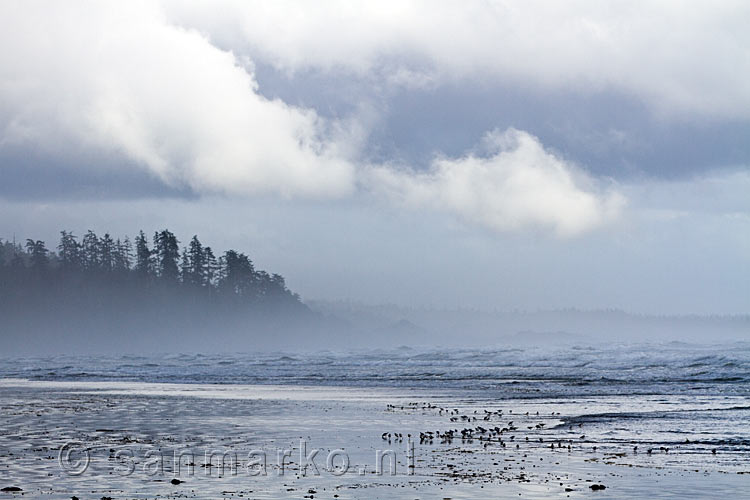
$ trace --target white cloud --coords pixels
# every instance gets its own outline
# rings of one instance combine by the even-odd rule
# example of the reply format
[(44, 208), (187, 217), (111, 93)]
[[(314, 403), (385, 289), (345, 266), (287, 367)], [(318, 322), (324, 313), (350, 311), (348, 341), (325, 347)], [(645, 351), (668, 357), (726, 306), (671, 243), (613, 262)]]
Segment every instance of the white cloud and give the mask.
[(494, 132), (486, 137), (485, 144), (492, 149), (490, 156), (482, 157), (471, 154), (459, 159), (439, 158), (434, 161), (428, 173), (409, 173), (384, 167), (374, 167), (370, 173), (370, 188), (408, 205), (429, 208), (453, 213), (471, 222), (481, 224), (493, 229), (504, 231), (535, 227), (550, 228), (560, 236), (572, 236), (592, 229), (615, 218), (625, 203), (625, 198), (616, 191), (599, 189), (593, 180), (574, 166), (545, 150), (537, 138), (523, 131), (510, 129), (502, 133)]
[(278, 100), (268, 100), (259, 95), (254, 77), (239, 65), (233, 54), (215, 48), (199, 33), (170, 25), (158, 8), (148, 2), (76, 3), (4, 2), (0, 14), (0, 114), (0, 142), (50, 149), (60, 155), (91, 149), (124, 155), (171, 185), (188, 186), (198, 192), (256, 193), (270, 192), (288, 196), (339, 196), (352, 191), (354, 170), (344, 156), (346, 140), (337, 141), (335, 125), (323, 122), (314, 111), (292, 107)]
[(656, 112), (687, 113), (720, 117), (750, 118), (750, 59), (747, 48), (750, 44), (750, 4), (740, 0), (716, 2), (703, 1), (605, 2), (598, 0), (579, 0), (570, 2), (466, 0), (437, 2), (425, 0), (311, 2), (307, 1), (255, 1), (229, 0), (218, 6), (215, 0), (188, 3), (165, 0), (172, 21), (203, 30), (219, 43), (250, 54), (284, 71), (337, 69), (410, 85), (432, 85), (442, 80), (460, 78), (507, 82), (550, 90), (590, 90), (611, 89), (639, 97)]
[[(88, 3), (3, 2), (0, 14), (0, 45), (15, 48), (0, 52), (0, 142), (74, 156), (91, 150), (123, 156), (172, 186), (186, 186), (199, 193), (253, 194), (270, 193), (288, 197), (340, 197), (354, 194), (357, 184), (407, 203), (457, 214), (466, 220), (503, 231), (542, 226), (564, 236), (582, 233), (615, 218), (624, 200), (618, 193), (602, 191), (589, 176), (546, 150), (535, 137), (517, 130), (490, 134), (487, 139), (492, 155), (436, 159), (428, 173), (381, 166), (356, 169), (354, 161), (358, 139), (364, 134), (362, 123), (328, 123), (312, 111), (260, 96), (250, 63), (239, 64), (234, 53), (218, 49), (207, 36), (178, 25), (155, 4), (138, 2)], [(369, 68), (380, 49), (381, 36), (397, 45), (402, 36), (414, 37), (412, 45), (426, 44), (449, 58), (457, 49), (426, 26), (412, 4), (375, 11), (368, 3), (351, 20), (373, 13), (372, 26), (342, 23), (345, 32), (332, 37), (353, 46), (327, 46), (332, 35), (326, 19), (303, 8), (296, 14), (279, 4), (244, 4), (260, 11), (242, 11), (258, 15), (260, 36), (283, 65), (319, 64), (350, 60)], [(439, 24), (446, 11), (423, 7), (423, 14)], [(487, 48), (478, 45), (467, 52), (466, 65), (479, 64), (471, 59)], [(455, 35), (459, 45), (466, 42), (468, 26)], [(320, 34), (321, 41), (307, 40), (310, 29)], [(396, 74), (398, 78), (417, 81), (408, 71)], [(476, 20), (481, 31), (487, 21), (480, 15)], [(274, 34), (269, 27), (277, 25), (283, 30)], [(400, 23), (398, 29), (388, 27), (394, 22)]]

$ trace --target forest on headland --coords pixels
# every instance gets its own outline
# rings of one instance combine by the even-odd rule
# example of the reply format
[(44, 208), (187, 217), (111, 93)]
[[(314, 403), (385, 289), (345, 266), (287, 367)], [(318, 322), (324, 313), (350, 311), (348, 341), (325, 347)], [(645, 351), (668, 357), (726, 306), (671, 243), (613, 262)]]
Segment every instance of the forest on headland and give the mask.
[(70, 231), (62, 231), (58, 244), (51, 248), (42, 240), (27, 239), (22, 243), (0, 239), (0, 327), (4, 336), (40, 338), (40, 342), (64, 343), (65, 339), (71, 339), (128, 343), (125, 339), (146, 338), (162, 338), (177, 342), (193, 340), (197, 337), (242, 339), (261, 332), (278, 334), (293, 323), (311, 314), (298, 295), (288, 289), (283, 276), (257, 269), (247, 254), (230, 249), (218, 254), (209, 246), (204, 245), (196, 234), (183, 246), (172, 231), (164, 229), (149, 237), (142, 231), (132, 240), (128, 237), (118, 238), (89, 231), (80, 238)]
[(299, 296), (287, 289), (283, 276), (256, 269), (248, 256), (235, 250), (227, 250), (217, 258), (210, 246), (204, 246), (196, 235), (180, 251), (179, 242), (173, 233), (166, 229), (154, 233), (151, 246), (142, 230), (132, 243), (129, 237), (115, 239), (107, 233), (100, 237), (90, 229), (80, 240), (71, 232), (63, 231), (55, 251), (49, 249), (44, 241), (27, 239), (24, 245), (0, 239), (0, 273), (2, 284), (9, 285), (16, 290), (22, 286), (56, 286), (97, 282), (116, 287), (127, 285), (142, 289), (153, 287), (177, 287), (218, 299), (234, 298), (254, 303), (299, 302)]
[(0, 241), (0, 360), (4, 354), (74, 353), (209, 352), (295, 351), (315, 349), (388, 348), (401, 345), (471, 347), (527, 344), (538, 345), (655, 340), (697, 341), (748, 340), (750, 316), (655, 316), (612, 310), (491, 311), (360, 304), (353, 302), (303, 301), (287, 287), (283, 276), (257, 269), (248, 254), (233, 250), (216, 252), (193, 235), (184, 245), (166, 228), (148, 237), (141, 230), (133, 240), (90, 231), (79, 237), (63, 230), (58, 243), (48, 246), (43, 240)]

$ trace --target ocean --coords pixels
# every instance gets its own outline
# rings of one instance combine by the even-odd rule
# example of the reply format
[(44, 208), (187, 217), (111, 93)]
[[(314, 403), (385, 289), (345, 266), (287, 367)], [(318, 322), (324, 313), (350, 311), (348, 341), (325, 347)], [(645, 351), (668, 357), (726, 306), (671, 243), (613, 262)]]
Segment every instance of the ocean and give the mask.
[[(308, 476), (300, 471), (302, 460), (293, 460), (294, 478), (231, 476), (209, 479), (181, 473), (178, 480), (195, 487), (189, 496), (200, 498), (230, 497), (225, 491), (263, 498), (298, 498), (301, 492), (320, 489), (337, 498), (414, 498), (436, 494), (466, 498), (493, 498), (505, 494), (542, 498), (596, 493), (610, 498), (675, 497), (675, 492), (738, 495), (750, 494), (750, 342), (703, 345), (674, 342), (472, 349), (406, 348), (345, 352), (322, 351), (315, 353), (282, 352), (211, 355), (179, 353), (139, 355), (77, 355), (0, 359), (0, 467), (8, 484), (56, 499), (86, 490), (113, 497), (179, 496), (185, 494), (183, 483), (168, 483), (176, 476), (173, 463), (158, 476), (118, 475), (116, 453), (122, 449), (131, 450), (134, 470), (147, 463), (146, 450), (198, 450), (211, 447), (246, 457), (252, 448), (274, 451), (312, 446), (346, 451), (355, 470), (340, 476)], [(70, 475), (61, 464), (61, 454), (71, 441), (90, 450), (92, 465), (81, 475)], [(381, 447), (397, 448), (402, 473), (386, 479), (366, 467)], [(589, 487), (604, 483), (601, 492)], [(413, 442), (412, 456), (404, 451)]]

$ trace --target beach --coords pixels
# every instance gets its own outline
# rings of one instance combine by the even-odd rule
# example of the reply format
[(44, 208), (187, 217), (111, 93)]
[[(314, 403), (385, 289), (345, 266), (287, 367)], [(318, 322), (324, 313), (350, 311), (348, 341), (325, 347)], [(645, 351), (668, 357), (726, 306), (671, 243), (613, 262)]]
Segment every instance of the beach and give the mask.
[(508, 391), (504, 399), (495, 391), (428, 384), (412, 387), (279, 384), (203, 383), (86, 379), (44, 380), (9, 377), (0, 380), (0, 488), (19, 488), (23, 491), (2, 491), (0, 497), (26, 496), (52, 498), (412, 498), (632, 498), (743, 497), (750, 494), (750, 444), (746, 422), (750, 420), (748, 396), (735, 389), (731, 394), (637, 391), (644, 394), (552, 394), (533, 397)]

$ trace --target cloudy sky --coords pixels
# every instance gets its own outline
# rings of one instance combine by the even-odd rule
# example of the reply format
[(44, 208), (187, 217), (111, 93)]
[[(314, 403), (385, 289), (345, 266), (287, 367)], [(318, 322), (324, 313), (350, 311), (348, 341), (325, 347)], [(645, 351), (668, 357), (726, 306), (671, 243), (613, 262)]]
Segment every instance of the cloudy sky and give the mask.
[(185, 242), (195, 232), (215, 248), (234, 247), (249, 253), (259, 267), (281, 272), (304, 298), (488, 309), (615, 308), (648, 313), (735, 313), (750, 312), (750, 5), (746, 1), (636, 2), (569, 1), (319, 2), (269, 1), (39, 2), (24, 0), (0, 5), (0, 237), (56, 239), (58, 230), (111, 232), (119, 235), (170, 227)]

